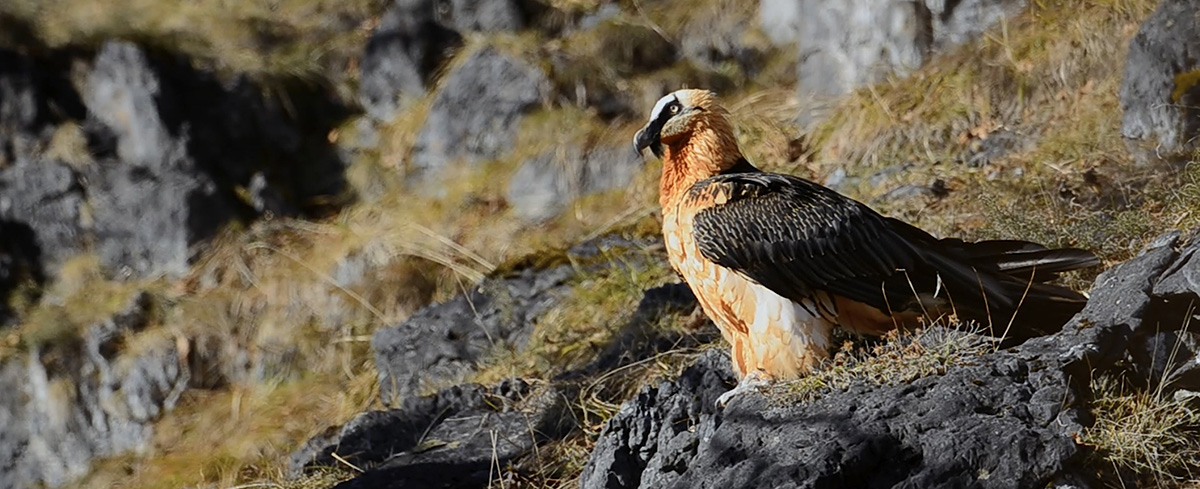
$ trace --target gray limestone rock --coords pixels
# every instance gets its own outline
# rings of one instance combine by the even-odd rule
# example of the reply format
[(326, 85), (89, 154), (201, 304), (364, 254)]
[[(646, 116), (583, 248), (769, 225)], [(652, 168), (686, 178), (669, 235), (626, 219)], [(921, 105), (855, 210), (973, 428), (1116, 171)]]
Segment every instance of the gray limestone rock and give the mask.
[(315, 439), (292, 456), (292, 475), (299, 475), (307, 468), (319, 466), (336, 466), (339, 462), (332, 457), (334, 453), (367, 471), (337, 488), (486, 487), (496, 468), (532, 451), (538, 443), (565, 435), (567, 415), (564, 394), (553, 388), (537, 389), (523, 381), (510, 379), (491, 387), (470, 384), (451, 387), (430, 396), (409, 399), (399, 409), (365, 412), (340, 428), (329, 437)]
[(511, 149), (518, 124), (526, 113), (538, 106), (548, 95), (549, 83), (544, 72), (539, 68), (489, 46), (473, 53), (447, 76), (434, 101), (424, 125), (419, 130), (408, 167), (410, 181), (419, 186), (436, 185), (438, 176), (450, 165), (457, 163), (475, 164), (501, 157)]
[(775, 45), (796, 45), (799, 49), (797, 72), (798, 88), (803, 98), (814, 98), (818, 107), (825, 98), (846, 93), (862, 85), (877, 82), (892, 74), (903, 76), (921, 65), (935, 52), (971, 41), (1002, 19), (1019, 11), (1025, 4), (1024, 0), (913, 1), (903, 0), (763, 0), (759, 10), (759, 25)]
[(85, 230), (81, 221), (81, 207), (84, 203), (84, 194), (77, 173), (66, 164), (51, 160), (31, 160), (23, 158), (16, 164), (0, 170), (0, 220), (9, 220), (22, 222), (30, 228), (34, 234), (41, 264), (45, 268), (52, 270), (65, 259), (75, 255), (83, 250)]
[(424, 94), (431, 76), (442, 63), (450, 50), (463, 44), (462, 37), (457, 31), (437, 21), (439, 2), (432, 0), (397, 0), (388, 9), (368, 41), (361, 63), (361, 78), (358, 96), (359, 102), (371, 117), (381, 121), (389, 121), (410, 101)]
[(1130, 43), (1120, 95), (1122, 111), (1122, 135), (1128, 139), (1149, 141), (1157, 154), (1169, 155), (1195, 147), (1194, 140), (1200, 127), (1200, 110), (1195, 109), (1200, 103), (1200, 84), (1196, 84), (1196, 70), (1200, 70), (1200, 10), (1195, 2), (1187, 0), (1163, 0), (1152, 15), (1144, 21), (1138, 33)]
[(625, 145), (594, 147), (583, 156), (570, 149), (548, 152), (523, 163), (514, 174), (509, 182), (507, 200), (517, 215), (527, 221), (536, 223), (549, 219), (559, 214), (573, 201), (583, 196), (623, 187), (631, 182), (644, 166), (644, 159)]
[(96, 248), (103, 264), (123, 276), (181, 275), (187, 268), (190, 245), (210, 235), (218, 225), (232, 216), (232, 210), (219, 194), (216, 184), (209, 175), (199, 169), (188, 153), (186, 137), (177, 138), (169, 130), (160, 112), (161, 81), (141, 49), (130, 43), (109, 41), (101, 50), (88, 77), (83, 99), (91, 115), (115, 137), (117, 159), (100, 161), (93, 169), (92, 184), (88, 191), (93, 208)]
[(134, 296), (123, 310), (86, 328), (80, 339), (35, 346), (23, 357), (12, 358), (0, 363), (0, 389), (11, 394), (0, 397), (0, 486), (20, 489), (44, 486), (58, 487), (86, 475), (94, 459), (149, 450), (153, 422), (171, 409), (189, 382), (188, 371), (174, 340), (167, 338), (152, 344), (141, 345), (136, 352), (124, 349), (126, 339), (146, 327), (149, 313), (149, 296), (139, 293)]
[[(510, 272), (490, 277), (464, 294), (441, 304), (433, 304), (419, 311), (401, 324), (377, 331), (372, 338), (372, 347), (380, 380), (380, 395), (385, 405), (394, 406), (421, 392), (423, 387), (439, 385), (470, 372), (485, 353), (499, 347), (520, 348), (527, 339), (534, 323), (551, 308), (569, 297), (571, 282), (584, 274), (612, 265), (608, 260), (595, 260), (601, 254), (646, 246), (645, 241), (632, 241), (621, 238), (599, 238), (573, 247), (548, 267), (519, 267)], [(641, 258), (632, 255), (622, 266), (642, 266)]]

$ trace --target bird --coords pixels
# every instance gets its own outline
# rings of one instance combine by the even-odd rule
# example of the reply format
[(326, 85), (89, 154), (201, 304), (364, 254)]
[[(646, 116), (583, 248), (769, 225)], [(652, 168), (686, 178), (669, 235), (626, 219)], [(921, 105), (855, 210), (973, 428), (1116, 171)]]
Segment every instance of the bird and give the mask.
[(721, 408), (740, 393), (808, 375), (828, 357), (833, 328), (839, 327), (859, 335), (879, 336), (897, 328), (916, 328), (942, 316), (954, 315), (961, 323), (978, 325), (985, 333), (1014, 342), (1055, 332), (1087, 304), (1085, 295), (1048, 282), (1063, 272), (1099, 265), (1098, 257), (1086, 249), (1052, 248), (1023, 240), (966, 241), (954, 238), (938, 238), (904, 221), (884, 216), (864, 204), (805, 178), (759, 170), (742, 155), (729, 114), (711, 90), (683, 89), (665, 95), (653, 106), (648, 123), (634, 135), (634, 150), (641, 156), (646, 148), (663, 161), (659, 190), (663, 237), (669, 263), (692, 290), (705, 314), (714, 322), (731, 348), (730, 359), (739, 384), (718, 399)]

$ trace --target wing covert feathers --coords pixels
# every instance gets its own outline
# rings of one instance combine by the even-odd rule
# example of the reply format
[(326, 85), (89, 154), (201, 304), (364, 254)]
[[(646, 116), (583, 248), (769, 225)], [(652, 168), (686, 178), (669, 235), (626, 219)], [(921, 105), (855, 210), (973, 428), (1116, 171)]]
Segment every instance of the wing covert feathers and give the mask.
[(1084, 296), (1063, 287), (1041, 283), (1056, 278), (1059, 273), (1098, 264), (1097, 258), (1089, 252), (1075, 249), (1049, 249), (1038, 244), (1010, 239), (970, 243), (955, 239), (938, 239), (902, 221), (883, 217), (866, 206), (815, 183), (786, 175), (755, 172), (718, 175), (695, 184), (686, 195), (684, 204), (695, 209), (693, 233), (700, 252), (707, 259), (739, 273), (782, 296), (798, 302), (819, 290), (896, 315), (925, 310), (931, 303), (944, 302), (962, 319), (974, 320), (1001, 335), (1012, 324), (1009, 336), (1021, 338), (1053, 332), (1083, 307)]

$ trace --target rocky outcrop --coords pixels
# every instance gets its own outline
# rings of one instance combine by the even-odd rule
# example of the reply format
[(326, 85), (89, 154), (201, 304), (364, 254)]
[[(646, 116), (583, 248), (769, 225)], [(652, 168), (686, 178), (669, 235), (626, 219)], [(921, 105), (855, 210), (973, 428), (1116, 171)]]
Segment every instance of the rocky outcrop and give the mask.
[(0, 219), (9, 219), (35, 225), (30, 227), (35, 236), (35, 245), (41, 252), (40, 261), (51, 267), (83, 250), (86, 229), (81, 221), (81, 210), (85, 197), (79, 176), (69, 165), (50, 159), (35, 159), (21, 157), (10, 167), (0, 170)]
[(409, 101), (424, 94), (430, 78), (447, 56), (450, 50), (462, 45), (462, 36), (456, 31), (436, 21), (437, 2), (430, 0), (397, 0), (385, 13), (379, 25), (369, 39), (362, 60), (358, 98), (361, 105), (371, 117), (381, 121), (388, 121), (394, 118), (398, 110), (407, 105)]
[(610, 421), (583, 476), (581, 488), (656, 487), (893, 487), (901, 484), (916, 487), (1041, 487), (1059, 477), (1080, 452), (1069, 435), (1081, 429), (1073, 400), (1079, 399), (1062, 372), (1045, 371), (1046, 364), (1021, 357), (1042, 354), (1025, 351), (1020, 354), (1005, 352), (980, 359), (977, 364), (948, 370), (944, 376), (922, 378), (908, 384), (878, 387), (858, 385), (800, 405), (779, 406), (770, 397), (756, 396), (735, 401), (721, 413), (714, 413), (712, 403), (733, 381), (726, 356), (710, 355), (674, 381), (643, 391)]
[(525, 271), (515, 277), (486, 280), (466, 295), (457, 297), (446, 303), (423, 309), (399, 325), (376, 332), (371, 341), (379, 374), (380, 394), (385, 404), (394, 405), (420, 392), (423, 384), (435, 385), (460, 377), (474, 368), (476, 362), (487, 352), (497, 345), (522, 346), (535, 320), (564, 298), (568, 288), (567, 281), (574, 275), (570, 266), (564, 265), (543, 272)]
[(1142, 342), (1155, 336), (1155, 327), (1182, 327), (1181, 314), (1195, 314), (1184, 302), (1200, 299), (1200, 286), (1175, 277), (1177, 273), (1195, 274), (1192, 262), (1200, 245), (1196, 238), (1181, 251), (1177, 233), (1162, 237), (1137, 258), (1103, 273), (1096, 281), (1088, 307), (1057, 334), (1035, 339), (1010, 350), (992, 351), (947, 369), (943, 374), (894, 385), (871, 386), (860, 381), (845, 389), (829, 389), (812, 402), (780, 403), (769, 395), (751, 394), (733, 401), (723, 412), (716, 412), (711, 403), (733, 383), (727, 359), (712, 353), (673, 380), (644, 389), (608, 423), (582, 476), (582, 488), (689, 487), (1043, 487), (1061, 481), (1087, 479), (1082, 463), (1083, 450), (1073, 439), (1088, 422), (1089, 379), (1139, 349)]
[(527, 15), (522, 5), (513, 0), (394, 0), (383, 16), (379, 25), (372, 33), (362, 57), (358, 101), (369, 116), (380, 122), (390, 121), (414, 100), (425, 94), (435, 74), (449, 58), (453, 51), (463, 44), (463, 33), (480, 32), (515, 31), (525, 27)]
[(625, 186), (644, 168), (644, 159), (625, 145), (594, 147), (583, 156), (571, 147), (545, 153), (522, 164), (513, 175), (508, 185), (507, 200), (516, 215), (527, 221), (536, 223), (556, 216), (572, 202), (580, 197)]
[(546, 100), (549, 87), (548, 79), (540, 68), (491, 47), (485, 47), (471, 54), (447, 76), (434, 100), (426, 121), (418, 133), (407, 168), (410, 180), (429, 183), (452, 163), (476, 164), (501, 157), (512, 148), (518, 124), (524, 115)]
[[(325, 137), (331, 125), (343, 116), (343, 110), (317, 87), (276, 83), (284, 103), (265, 94), (250, 78), (240, 75), (223, 78), (194, 68), (186, 58), (147, 51), (133, 43), (115, 41), (103, 44), (94, 57), (84, 51), (37, 49), (37, 57), (5, 51), (0, 56), (7, 61), (0, 72), (0, 140), (6, 164), (0, 166), (0, 219), (25, 225), (34, 231), (41, 268), (53, 272), (64, 259), (91, 247), (113, 275), (135, 277), (183, 274), (193, 251), (227, 221), (269, 214), (288, 215), (310, 210), (313, 197), (343, 193), (342, 164)], [(68, 81), (70, 70), (83, 74), (78, 92)]]
[(1024, 0), (981, 0), (959, 1), (931, 0), (920, 2), (890, 0), (882, 2), (872, 0), (838, 1), (816, 0), (765, 0), (760, 4), (759, 23), (771, 41), (779, 45), (796, 45), (799, 49), (797, 79), (801, 95), (818, 98), (843, 94), (865, 84), (874, 83), (893, 73), (903, 75), (921, 65), (936, 51), (973, 40), (1002, 18), (1014, 14), (1024, 6)]
[(314, 439), (292, 457), (292, 475), (300, 475), (306, 467), (337, 465), (333, 453), (360, 467), (372, 467), (363, 474), (338, 486), (343, 489), (360, 488), (484, 487), (497, 476), (496, 469), (530, 452), (539, 444), (562, 437), (569, 428), (565, 396), (552, 387), (539, 389), (519, 380), (507, 380), (489, 389), (471, 384), (451, 387), (431, 396), (410, 399), (399, 409), (363, 413), (342, 427), (331, 437)]
[[(498, 347), (521, 348), (539, 318), (553, 307), (568, 299), (572, 281), (608, 262), (591, 263), (602, 254), (649, 245), (620, 238), (602, 238), (575, 246), (539, 267), (519, 267), (513, 271), (492, 276), (465, 294), (444, 303), (426, 307), (399, 325), (379, 330), (372, 338), (372, 348), (379, 373), (380, 395), (385, 405), (395, 406), (429, 386), (438, 386), (472, 371), (482, 356)], [(639, 259), (631, 257), (631, 266), (635, 266)]]
[(1121, 106), (1123, 111), (1122, 134), (1128, 139), (1149, 141), (1158, 155), (1168, 155), (1195, 147), (1194, 141), (1200, 130), (1200, 89), (1200, 10), (1195, 3), (1185, 0), (1163, 0), (1153, 14), (1144, 21), (1138, 33), (1130, 43), (1120, 95)]
[(171, 338), (139, 343), (137, 350), (127, 348), (127, 339), (145, 328), (149, 320), (149, 297), (140, 293), (133, 296), (122, 310), (111, 317), (86, 327), (78, 339), (67, 338), (32, 346), (26, 355), (0, 361), (0, 390), (9, 393), (0, 398), (0, 486), (18, 489), (45, 486), (58, 487), (86, 474), (94, 458), (148, 451), (153, 422), (172, 407), (190, 380), (178, 342)]
[(84, 103), (98, 124), (109, 131), (115, 141), (115, 161), (100, 161), (94, 174), (95, 230), (98, 254), (105, 265), (126, 275), (144, 276), (162, 274), (177, 276), (186, 271), (189, 254), (188, 246), (210, 236), (218, 225), (230, 219), (234, 210), (223, 198), (211, 176), (203, 172), (188, 154), (186, 135), (180, 138), (173, 137), (162, 118), (156, 98), (162, 95), (161, 80), (151, 69), (143, 52), (132, 43), (114, 42), (105, 45), (97, 56), (84, 93)]

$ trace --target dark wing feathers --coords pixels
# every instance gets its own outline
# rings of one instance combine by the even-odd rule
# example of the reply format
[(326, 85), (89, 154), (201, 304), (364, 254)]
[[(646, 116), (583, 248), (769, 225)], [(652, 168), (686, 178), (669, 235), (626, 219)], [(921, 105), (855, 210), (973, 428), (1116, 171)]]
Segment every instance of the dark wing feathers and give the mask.
[(860, 204), (812, 182), (788, 176), (768, 173), (719, 175), (698, 184), (697, 191), (702, 186), (726, 186), (730, 197), (726, 203), (698, 211), (694, 221), (694, 233), (701, 252), (707, 258), (723, 266), (739, 270), (745, 275), (784, 296), (795, 300), (810, 295), (813, 289), (824, 290), (886, 310), (889, 305), (881, 293), (886, 287), (896, 294), (906, 293), (907, 284), (884, 283), (899, 269), (913, 268), (923, 260), (908, 241), (896, 235), (882, 217)]
[(873, 306), (883, 311), (899, 311), (916, 307), (913, 292), (930, 294), (945, 291), (958, 306), (965, 306), (969, 319), (1006, 323), (1016, 312), (1018, 305), (1053, 309), (1023, 314), (1021, 318), (1043, 316), (1058, 326), (1032, 325), (1032, 332), (1058, 327), (1083, 305), (1084, 297), (1065, 288), (1039, 283), (1056, 277), (1058, 273), (1099, 263), (1090, 252), (1070, 249), (1054, 250), (1025, 241), (1001, 240), (971, 243), (956, 239), (938, 239), (902, 221), (884, 217), (864, 205), (810, 181), (784, 175), (759, 172), (720, 175), (698, 183), (691, 189), (694, 196), (709, 192), (729, 197), (723, 202), (698, 211), (693, 222), (695, 237), (703, 257), (739, 272), (783, 296), (797, 301), (818, 289)]

